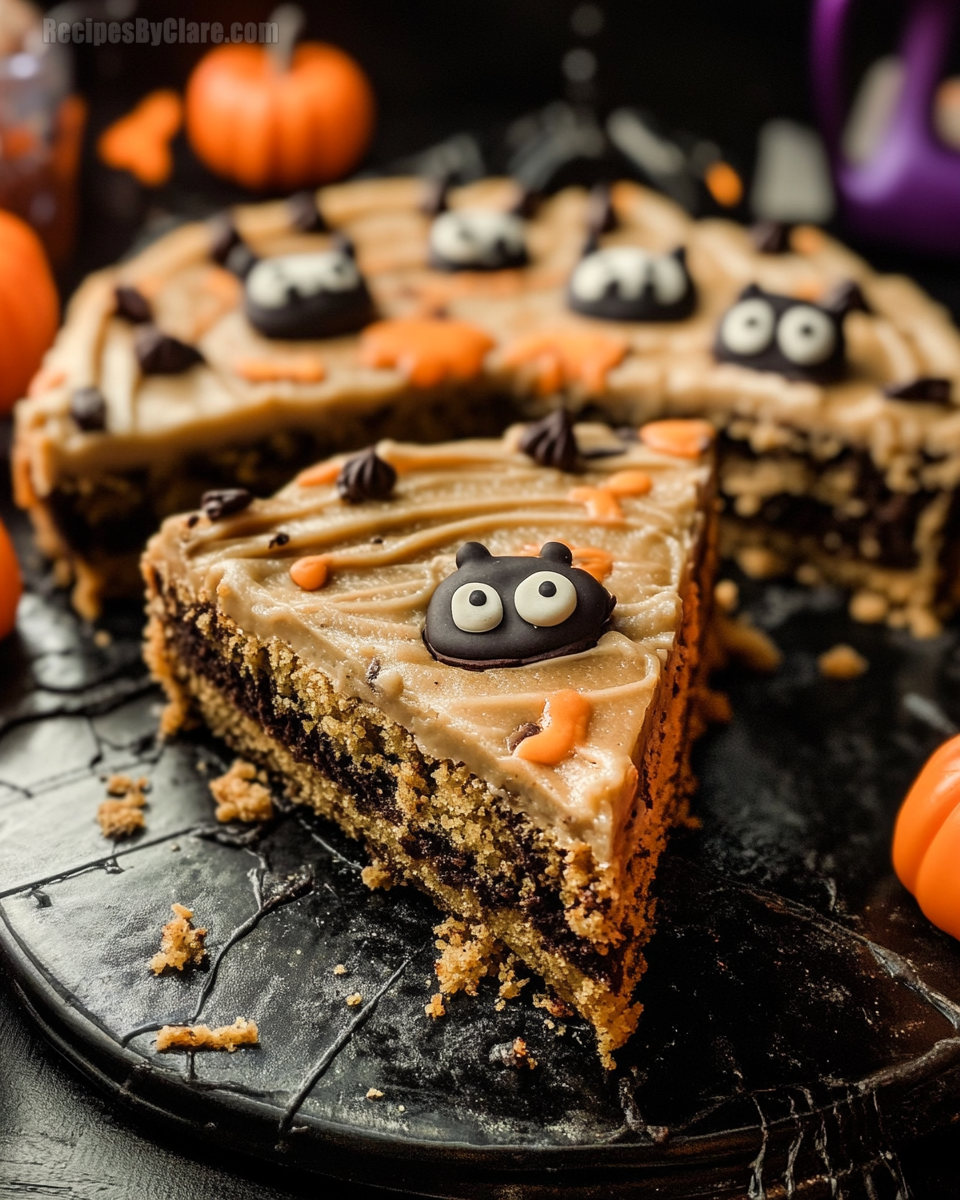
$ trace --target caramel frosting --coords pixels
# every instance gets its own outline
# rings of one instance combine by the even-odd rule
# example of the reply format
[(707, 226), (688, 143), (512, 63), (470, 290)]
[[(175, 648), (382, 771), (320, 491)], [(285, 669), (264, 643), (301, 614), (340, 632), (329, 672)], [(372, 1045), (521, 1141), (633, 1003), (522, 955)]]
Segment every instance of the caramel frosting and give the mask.
[[(631, 808), (648, 725), (659, 710), (658, 683), (678, 637), (705, 526), (705, 505), (711, 489), (712, 454), (693, 459), (618, 440), (607, 426), (583, 424), (574, 429), (584, 469), (577, 474), (539, 465), (518, 448), (524, 427), (514, 427), (498, 440), (474, 440), (428, 446), (380, 442), (375, 455), (398, 473), (390, 498), (350, 504), (339, 496), (336, 484), (343, 460), (309, 471), (268, 500), (255, 500), (243, 511), (213, 523), (206, 517), (171, 517), (147, 547), (146, 560), (188, 605), (215, 605), (245, 632), (269, 643), (275, 638), (329, 678), (340, 691), (374, 705), (413, 734), (425, 755), (460, 763), (515, 798), (517, 805), (568, 845), (585, 840), (601, 862), (613, 861)], [(573, 566), (588, 570), (617, 598), (609, 624), (594, 648), (517, 667), (469, 670), (435, 661), (422, 639), (428, 605), (439, 584), (454, 572), (457, 551), (470, 542), (481, 543), (495, 556), (535, 555), (548, 542), (564, 542), (574, 552)], [(583, 486), (616, 495), (619, 512), (597, 520), (570, 493)]]
[[(90, 277), (75, 295), (64, 327), (18, 416), (18, 455), (35, 494), (43, 498), (63, 475), (84, 475), (176, 460), (186, 452), (254, 440), (283, 427), (323, 429), (344, 413), (375, 412), (398, 396), (463, 382), (532, 397), (562, 390), (574, 406), (597, 396), (616, 420), (642, 421), (661, 416), (708, 416), (720, 426), (738, 422), (758, 453), (801, 436), (825, 459), (849, 444), (867, 451), (895, 491), (952, 488), (960, 479), (960, 335), (945, 312), (905, 277), (877, 275), (865, 262), (817, 229), (798, 227), (784, 253), (763, 253), (745, 229), (724, 220), (694, 221), (665, 197), (628, 182), (609, 190), (616, 225), (600, 236), (603, 248), (636, 247), (653, 260), (681, 250), (697, 296), (693, 314), (678, 320), (618, 322), (571, 311), (568, 292), (591, 218), (589, 193), (573, 187), (545, 200), (524, 224), (527, 265), (501, 270), (444, 272), (431, 266), (430, 217), (423, 210), (424, 180), (388, 179), (331, 186), (316, 193), (324, 230), (303, 232), (285, 202), (239, 207), (231, 214), (238, 233), (258, 260), (325, 252), (348, 237), (381, 324), (344, 336), (289, 343), (257, 334), (244, 312), (243, 283), (210, 256), (214, 232), (209, 224), (183, 225), (128, 261)], [(845, 285), (855, 285), (870, 311), (850, 311), (843, 320), (847, 370), (838, 382), (816, 383), (715, 360), (714, 345), (722, 317), (750, 283), (771, 294), (823, 303)], [(161, 332), (197, 349), (203, 361), (176, 375), (144, 375), (135, 353), (136, 327), (117, 305), (116, 287), (136, 289)], [(449, 211), (512, 213), (518, 196), (510, 180), (489, 179), (448, 193)], [(96, 386), (106, 404), (105, 430), (83, 429), (70, 417), (73, 392)], [(931, 377), (944, 382), (954, 403), (885, 394)]]

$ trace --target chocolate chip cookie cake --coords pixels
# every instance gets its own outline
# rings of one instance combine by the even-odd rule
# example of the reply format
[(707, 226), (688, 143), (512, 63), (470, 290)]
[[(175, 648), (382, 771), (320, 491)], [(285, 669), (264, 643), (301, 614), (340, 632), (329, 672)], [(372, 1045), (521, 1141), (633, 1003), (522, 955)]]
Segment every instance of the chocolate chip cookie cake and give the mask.
[(690, 782), (687, 748), (699, 730), (705, 597), (711, 596), (715, 516), (712, 427), (703, 420), (661, 420), (619, 436), (603, 424), (576, 425), (561, 411), (530, 425), (512, 427), (501, 437), (425, 445), (391, 441), (312, 465), (269, 500), (239, 489), (209, 494), (201, 510), (167, 519), (142, 560), (149, 596), (148, 661), (170, 697), (165, 726), (171, 732), (196, 712), (244, 758), (275, 774), (295, 802), (310, 806), (365, 843), (374, 861), (372, 882), (413, 882), (449, 913), (484, 926), (594, 1025), (604, 1060), (630, 1036), (641, 1010), (633, 997), (653, 919), (653, 878), (669, 829), (684, 817)]
[(560, 406), (625, 425), (675, 416), (708, 418), (719, 431), (724, 550), (754, 573), (791, 569), (806, 581), (831, 580), (851, 589), (853, 614), (931, 634), (958, 599), (956, 552), (960, 471), (960, 336), (944, 312), (906, 278), (880, 275), (817, 228), (766, 226), (751, 231), (723, 220), (693, 220), (666, 198), (631, 183), (537, 199), (507, 180), (492, 179), (454, 190), (418, 179), (386, 179), (333, 186), (292, 201), (238, 208), (227, 218), (177, 229), (134, 258), (89, 279), (75, 296), (63, 331), (17, 413), (15, 459), (18, 499), (31, 512), (42, 546), (76, 582), (75, 604), (91, 615), (104, 595), (135, 588), (138, 549), (163, 516), (196, 505), (204, 490), (238, 486), (266, 496), (309, 462), (389, 436), (426, 441), (498, 434), (512, 420)]

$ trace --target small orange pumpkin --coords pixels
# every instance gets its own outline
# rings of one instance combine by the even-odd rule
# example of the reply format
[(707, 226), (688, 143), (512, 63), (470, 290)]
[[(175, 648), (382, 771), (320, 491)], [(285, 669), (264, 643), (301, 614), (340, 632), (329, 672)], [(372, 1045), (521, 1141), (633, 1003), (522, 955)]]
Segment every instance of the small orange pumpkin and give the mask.
[(233, 44), (217, 47), (200, 60), (188, 82), (185, 99), (187, 136), (196, 155), (210, 170), (249, 188), (295, 189), (341, 177), (358, 162), (370, 139), (374, 122), (374, 98), (370, 83), (358, 64), (342, 50), (324, 43), (303, 43), (293, 50), (294, 31), (281, 30), (281, 47)]
[(22, 578), (17, 558), (10, 538), (4, 526), (0, 522), (0, 640), (9, 635), (14, 628), (18, 603), (22, 592)]
[(15, 214), (0, 210), (0, 349), (0, 414), (8, 412), (16, 400), (23, 396), (56, 332), (59, 321), (59, 303), (56, 287), (40, 240), (31, 228)]
[(927, 761), (910, 790), (898, 815), (893, 840), (893, 864), (899, 879), (916, 898), (924, 914), (931, 922), (955, 937), (960, 938), (960, 770), (960, 734), (945, 742)]

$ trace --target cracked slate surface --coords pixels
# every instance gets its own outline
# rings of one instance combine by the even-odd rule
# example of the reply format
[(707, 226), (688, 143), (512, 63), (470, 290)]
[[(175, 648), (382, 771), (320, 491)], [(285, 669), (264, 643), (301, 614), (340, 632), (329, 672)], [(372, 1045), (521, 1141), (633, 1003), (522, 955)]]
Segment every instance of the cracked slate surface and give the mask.
[[(848, 623), (838, 595), (771, 585), (745, 588), (751, 611), (787, 653), (775, 677), (729, 676), (737, 719), (698, 747), (700, 831), (676, 837), (661, 869), (659, 931), (650, 948), (641, 1027), (613, 1073), (601, 1071), (586, 1027), (574, 1020), (558, 1038), (531, 1003), (535, 982), (497, 1014), (494, 984), (448, 1002), (447, 1018), (426, 1018), (435, 909), (413, 892), (370, 893), (359, 881), (362, 852), (328, 826), (289, 808), (260, 833), (216, 827), (206, 781), (231, 759), (226, 749), (199, 733), (162, 746), (154, 738), (158, 698), (139, 663), (137, 608), (114, 610), (104, 622), (114, 640), (101, 648), (58, 598), (35, 590), (23, 603), (18, 634), (0, 647), (0, 946), (17, 982), (53, 1041), (135, 1110), (168, 1115), (171, 1130), (188, 1126), (204, 1139), (298, 1167), (393, 1183), (410, 1191), (459, 1196), (634, 1195), (788, 1195), (805, 1183), (810, 1195), (906, 1195), (897, 1155), (913, 1138), (948, 1122), (960, 1104), (960, 947), (928, 926), (888, 872), (889, 834), (897, 804), (921, 761), (959, 720), (960, 643), (954, 630), (931, 644)], [(173, 901), (189, 904), (209, 931), (210, 967), (186, 976), (153, 978), (147, 966)], [(164, 1022), (228, 1023), (238, 1015), (257, 1020), (261, 1045), (231, 1054), (156, 1054), (154, 1032)], [(148, 775), (147, 830), (127, 843), (104, 842), (94, 819), (104, 776), (117, 770)], [(842, 683), (818, 678), (815, 656), (839, 640), (852, 641), (872, 663), (865, 677)], [(520, 1035), (541, 1065), (523, 1076), (489, 1062), (490, 1047)]]

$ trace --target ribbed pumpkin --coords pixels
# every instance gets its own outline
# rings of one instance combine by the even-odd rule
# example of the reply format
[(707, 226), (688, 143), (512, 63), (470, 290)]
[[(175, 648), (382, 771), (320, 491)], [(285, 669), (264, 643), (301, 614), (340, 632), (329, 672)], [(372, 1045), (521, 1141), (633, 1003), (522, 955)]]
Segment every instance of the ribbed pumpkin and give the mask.
[(295, 189), (342, 177), (356, 164), (369, 142), (374, 122), (374, 95), (365, 75), (353, 59), (334, 46), (321, 43), (305, 43), (297, 47), (288, 66), (261, 45), (234, 44), (217, 47), (198, 62), (186, 89), (186, 130), (193, 151), (211, 171), (253, 189)]
[(0, 640), (8, 636), (14, 627), (18, 603), (22, 592), (22, 581), (18, 561), (12, 543), (4, 526), (0, 522)]
[(16, 400), (23, 396), (57, 330), (59, 319), (59, 303), (56, 287), (40, 240), (30, 227), (14, 214), (0, 210), (0, 414), (8, 412)]

